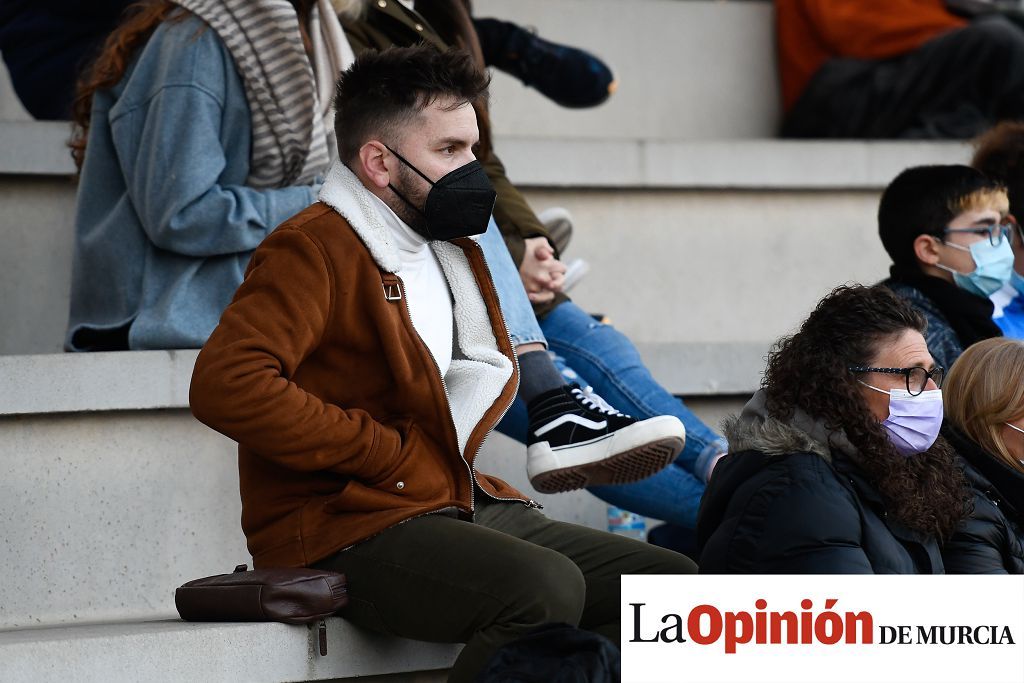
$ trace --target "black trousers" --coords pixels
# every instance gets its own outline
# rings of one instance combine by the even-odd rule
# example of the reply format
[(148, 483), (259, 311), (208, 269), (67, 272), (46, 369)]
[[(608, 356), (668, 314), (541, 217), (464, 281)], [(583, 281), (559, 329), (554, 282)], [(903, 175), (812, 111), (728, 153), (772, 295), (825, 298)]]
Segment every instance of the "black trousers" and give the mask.
[(618, 643), (620, 635), (620, 575), (625, 574), (693, 574), (697, 566), (687, 557), (655, 546), (588, 528), (548, 519), (543, 514), (520, 503), (489, 502), (479, 491), (475, 523), (438, 514), (411, 519), (314, 566), (342, 572), (347, 576), (350, 602), (341, 615), (355, 624), (384, 633), (426, 641), (467, 643), (451, 670), (449, 681), (460, 683), (472, 681), (499, 647), (547, 623), (563, 622), (599, 633)]
[(1000, 120), (1024, 118), (1024, 29), (1000, 16), (985, 16), (962, 28), (942, 35), (926, 43), (914, 52), (892, 59), (879, 61), (835, 59), (825, 63), (815, 75), (783, 123), (782, 136), (790, 138), (964, 139), (973, 137)]

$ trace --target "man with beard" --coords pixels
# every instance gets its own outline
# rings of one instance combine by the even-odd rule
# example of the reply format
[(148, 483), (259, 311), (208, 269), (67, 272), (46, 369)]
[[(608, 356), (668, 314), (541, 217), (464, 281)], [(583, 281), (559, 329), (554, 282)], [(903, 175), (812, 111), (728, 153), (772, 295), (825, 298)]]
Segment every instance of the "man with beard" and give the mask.
[(476, 471), (474, 461), (486, 437), (515, 398), (519, 371), (481, 248), (471, 237), (486, 230), (495, 194), (472, 150), (480, 136), (471, 103), (485, 92), (487, 81), (465, 54), (419, 47), (364, 54), (340, 78), (336, 100), (340, 158), (326, 178), (319, 202), (282, 224), (255, 250), (245, 280), (197, 359), (190, 394), (191, 409), (199, 419), (238, 442), (243, 527), (256, 567), (308, 566), (344, 572), (348, 579), (350, 603), (342, 615), (360, 626), (412, 639), (466, 643), (448, 680), (469, 682), (498, 648), (552, 622), (570, 623), (618, 641), (620, 630), (619, 584), (622, 573), (692, 573), (696, 566), (683, 555), (612, 534), (547, 519), (534, 502), (501, 480)]
[[(481, 238), (513, 340), (540, 342), (521, 347), (520, 362), (526, 376), (531, 367), (541, 376), (540, 362), (549, 362), (545, 347), (553, 351), (562, 375), (620, 411), (645, 421), (674, 416), (685, 426), (685, 445), (669, 467), (635, 481), (600, 485), (590, 477), (586, 489), (609, 504), (670, 523), (669, 533), (654, 541), (688, 548), (707, 477), (720, 457), (728, 450), (728, 443), (655, 379), (631, 339), (613, 326), (596, 320), (561, 292), (564, 267), (554, 247), (558, 240), (550, 236), (518, 188), (511, 182), (491, 143), (488, 104), (478, 101), (478, 123), (481, 139), (479, 158), (498, 195), (493, 214), (496, 226)], [(469, 51), (481, 72), (492, 52), (491, 37), (476, 34), (469, 0), (433, 0), (429, 2), (359, 0), (341, 20), (356, 55), (367, 49), (426, 44), (444, 51), (454, 46)], [(497, 430), (527, 445), (538, 438), (528, 392), (523, 392), (498, 426)], [(542, 490), (531, 473), (531, 484)], [(507, 260), (509, 268), (495, 266)]]
[(851, 574), (856, 573), (944, 573), (938, 544), (948, 537), (968, 511), (967, 489), (951, 448), (938, 436), (943, 417), (941, 389), (944, 368), (936, 366), (921, 335), (926, 325), (922, 316), (882, 285), (839, 287), (822, 300), (794, 336), (781, 339), (770, 354), (761, 389), (725, 429), (734, 451), (717, 465), (702, 506), (698, 526), (701, 573)]

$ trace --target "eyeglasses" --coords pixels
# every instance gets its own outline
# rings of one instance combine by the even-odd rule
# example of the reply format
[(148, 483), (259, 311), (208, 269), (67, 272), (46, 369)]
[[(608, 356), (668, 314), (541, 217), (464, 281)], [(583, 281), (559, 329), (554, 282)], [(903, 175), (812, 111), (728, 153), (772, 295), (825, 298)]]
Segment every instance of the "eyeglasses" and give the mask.
[(900, 368), (885, 368), (873, 367), (851, 366), (847, 370), (857, 373), (865, 373), (874, 372), (886, 374), (899, 374), (904, 375), (908, 393), (912, 396), (920, 395), (925, 389), (929, 379), (935, 382), (936, 387), (941, 388), (944, 379), (945, 369), (938, 366), (929, 371), (922, 367)]
[(1004, 239), (1011, 240), (1015, 225), (1008, 222), (1006, 223), (988, 226), (965, 228), (947, 228), (943, 230), (943, 234), (960, 233), (974, 234), (980, 236), (987, 237), (991, 245), (997, 247), (1001, 245)]

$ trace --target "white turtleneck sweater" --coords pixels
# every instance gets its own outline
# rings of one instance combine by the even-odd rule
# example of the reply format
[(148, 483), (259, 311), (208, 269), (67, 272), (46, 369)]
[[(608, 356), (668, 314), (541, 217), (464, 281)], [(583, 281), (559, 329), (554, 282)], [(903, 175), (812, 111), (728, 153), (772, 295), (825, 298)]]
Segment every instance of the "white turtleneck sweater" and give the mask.
[(376, 195), (372, 195), (377, 202), (380, 215), (398, 248), (401, 266), (397, 274), (402, 279), (406, 301), (414, 327), (433, 355), (442, 376), (446, 374), (451, 362), (453, 345), (453, 314), (451, 292), (436, 256), (428, 241), (399, 218), (391, 208)]

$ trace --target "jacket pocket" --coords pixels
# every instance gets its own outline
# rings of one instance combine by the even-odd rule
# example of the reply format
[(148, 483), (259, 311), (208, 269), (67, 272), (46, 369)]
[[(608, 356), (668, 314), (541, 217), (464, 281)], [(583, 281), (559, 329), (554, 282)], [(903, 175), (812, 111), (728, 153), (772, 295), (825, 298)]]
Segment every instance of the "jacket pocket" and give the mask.
[(419, 507), (441, 503), (452, 499), (452, 472), (442, 456), (441, 450), (419, 428), (412, 420), (404, 420), (394, 427), (401, 435), (401, 449), (396, 466), (379, 478), (370, 480), (352, 479), (342, 492), (325, 501), (325, 511), (333, 513), (383, 511), (403, 507)]

